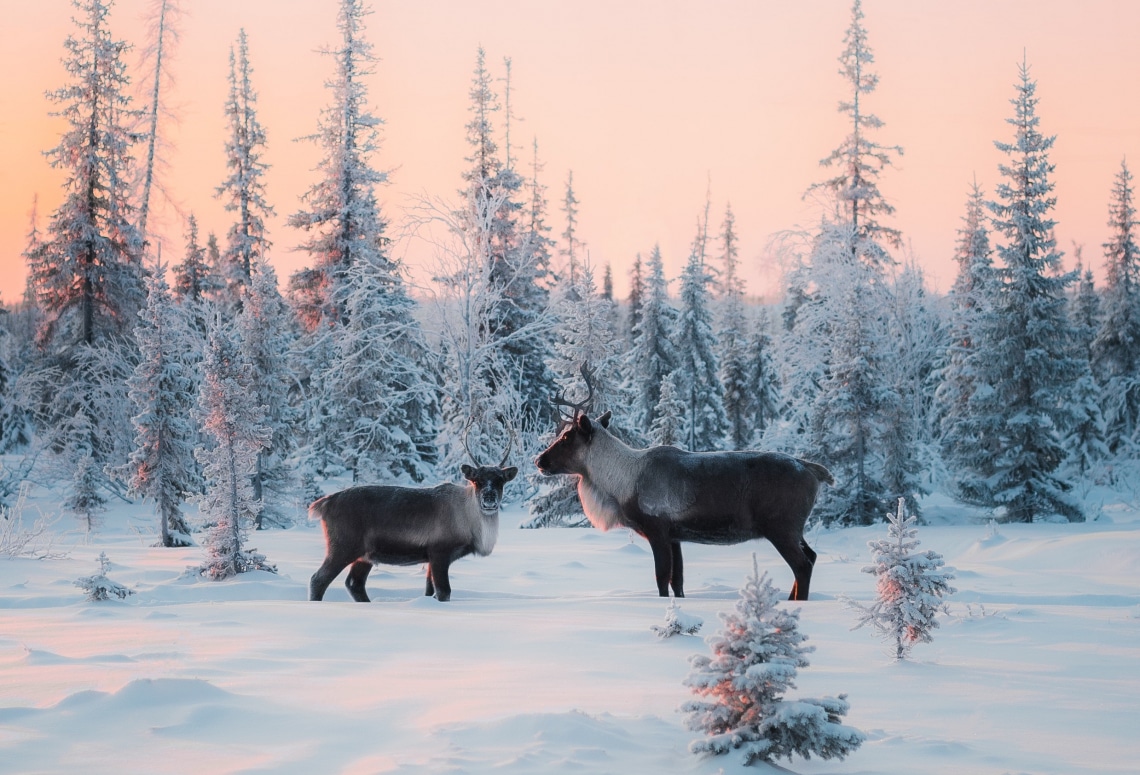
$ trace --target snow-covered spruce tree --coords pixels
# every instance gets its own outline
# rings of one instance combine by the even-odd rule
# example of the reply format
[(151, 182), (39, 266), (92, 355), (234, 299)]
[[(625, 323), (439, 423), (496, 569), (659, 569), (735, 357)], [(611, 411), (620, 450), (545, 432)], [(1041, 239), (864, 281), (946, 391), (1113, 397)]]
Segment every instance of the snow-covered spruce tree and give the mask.
[(995, 338), (984, 328), (996, 322), (989, 309), (1001, 289), (993, 262), (986, 220), (983, 192), (975, 181), (972, 187), (955, 251), (958, 268), (956, 279), (948, 295), (950, 307), (946, 349), (940, 357), (935, 375), (939, 383), (935, 393), (935, 412), (938, 419), (937, 433), (944, 464), (948, 468), (949, 486), (959, 499), (976, 501), (985, 479), (993, 473), (991, 467), (999, 432), (998, 413), (993, 403), (997, 396), (990, 382), (989, 346)]
[(294, 381), (288, 356), (297, 337), (296, 318), (279, 291), (275, 270), (265, 257), (255, 258), (249, 283), (242, 296), (241, 312), (235, 322), (242, 359), (251, 366), (254, 386), (254, 400), (265, 408), (264, 423), (271, 433), (270, 442), (259, 451), (252, 481), (254, 498), (262, 504), (254, 524), (257, 530), (268, 524), (286, 527), (291, 521), (285, 507), (295, 490), (294, 471), (288, 460), (296, 449), (295, 428), (298, 420), (296, 408), (290, 403), (290, 391)]
[(755, 398), (749, 378), (748, 343), (748, 321), (745, 313), (743, 284), (738, 275), (738, 249), (734, 215), (728, 204), (721, 233), (722, 245), (722, 268), (720, 282), (721, 311), (717, 335), (717, 352), (727, 425), (726, 444), (729, 449), (742, 450), (752, 445), (756, 412), (753, 406)]
[(1135, 240), (1136, 210), (1133, 204), (1132, 175), (1124, 161), (1114, 182), (1109, 208), (1110, 240), (1104, 244), (1105, 266), (1105, 285), (1101, 324), (1091, 346), (1093, 371), (1103, 391), (1103, 412), (1106, 424), (1106, 439), (1110, 452), (1135, 458), (1140, 452), (1140, 248)]
[(258, 570), (277, 571), (262, 555), (245, 547), (247, 533), (253, 526), (262, 505), (253, 496), (252, 478), (256, 471), (257, 455), (270, 443), (272, 432), (264, 423), (264, 407), (258, 403), (252, 370), (218, 316), (213, 322), (203, 366), (203, 379), (199, 396), (199, 419), (205, 433), (211, 437), (212, 445), (197, 448), (194, 452), (203, 466), (206, 492), (199, 498), (200, 513), (212, 524), (205, 535), (206, 560), (196, 571), (213, 580), (222, 580), (247, 571)]
[(944, 565), (943, 557), (935, 551), (915, 552), (918, 546), (916, 516), (907, 513), (905, 499), (899, 498), (896, 511), (888, 512), (888, 539), (868, 542), (874, 564), (864, 567), (862, 571), (876, 576), (877, 598), (871, 605), (866, 606), (845, 598), (846, 604), (858, 612), (859, 618), (854, 630), (868, 625), (889, 641), (895, 661), (905, 659), (915, 643), (931, 643), (933, 630), (938, 628), (937, 614), (945, 609), (944, 599), (957, 591), (948, 583), (955, 577)]
[(571, 169), (568, 173), (562, 208), (566, 218), (566, 227), (562, 235), (565, 245), (559, 251), (564, 260), (560, 271), (571, 288), (579, 282), (579, 270), (583, 259), (582, 254), (585, 246), (578, 237), (577, 223), (578, 213), (577, 206), (579, 202), (575, 195), (573, 187), (573, 173)]
[[(846, 293), (830, 297), (832, 311), (836, 316), (832, 321), (832, 344), (829, 350), (829, 372), (820, 385), (820, 392), (812, 408), (811, 443), (841, 485), (833, 489), (817, 508), (818, 517), (825, 523), (867, 525), (879, 518), (890, 495), (884, 477), (885, 448), (881, 438), (887, 428), (886, 418), (898, 396), (886, 384), (882, 374), (883, 338), (875, 314), (876, 302), (869, 284), (856, 280)], [(840, 241), (836, 257), (846, 254), (846, 246)], [(858, 274), (863, 267), (857, 264), (848, 268)]]
[[(519, 199), (525, 181), (508, 165), (497, 164), (497, 149), (491, 137), (490, 115), (496, 108), (486, 70), (477, 68), (472, 94), (474, 119), (468, 126), (468, 142), (477, 153), (470, 158), (474, 166), (463, 176), (468, 184), (468, 208), (463, 217), (471, 230), (470, 243), (483, 245), (490, 265), (488, 277), (492, 292), (487, 298), (495, 301), (480, 314), (486, 321), (488, 339), (495, 344), (503, 368), (493, 376), (492, 390), (498, 393), (501, 383), (510, 380), (521, 404), (511, 413), (516, 425), (527, 431), (551, 427), (555, 418), (548, 400), (554, 389), (554, 379), (547, 366), (551, 350), (548, 319), (551, 243), (545, 232), (545, 201), (536, 178), (530, 183), (531, 200), (528, 214)], [(536, 158), (534, 164), (535, 177), (539, 166)]]
[(634, 332), (640, 325), (644, 301), (645, 291), (643, 276), (642, 253), (638, 252), (629, 274), (630, 289), (627, 301), (628, 312), (627, 325), (624, 333), (631, 344), (634, 337)]
[(1070, 299), (1068, 310), (1074, 333), (1074, 347), (1078, 356), (1087, 360), (1091, 359), (1091, 345), (1100, 327), (1102, 317), (1100, 296), (1096, 288), (1092, 268), (1084, 265), (1082, 258), (1082, 246), (1074, 244), (1074, 254), (1076, 265), (1074, 273), (1077, 278), (1075, 295)]
[(840, 74), (851, 88), (850, 98), (839, 103), (839, 112), (850, 118), (851, 132), (831, 155), (821, 161), (821, 165), (836, 168), (835, 176), (814, 186), (810, 190), (821, 188), (835, 196), (836, 220), (850, 224), (855, 237), (848, 246), (853, 250), (861, 250), (864, 260), (874, 264), (885, 264), (891, 262), (883, 243), (898, 246), (902, 235), (896, 230), (880, 223), (880, 216), (891, 215), (895, 209), (884, 198), (878, 188), (878, 176), (884, 168), (891, 165), (893, 158), (902, 154), (900, 146), (885, 146), (870, 139), (869, 132), (881, 128), (883, 123), (878, 117), (868, 112), (862, 100), (877, 88), (878, 76), (869, 69), (875, 61), (863, 23), (861, 0), (853, 0), (850, 22), (844, 38), (845, 47), (840, 57)]
[(148, 301), (134, 332), (140, 348), (140, 361), (127, 383), (134, 408), (135, 448), (122, 472), (131, 492), (153, 500), (158, 511), (160, 544), (165, 547), (189, 546), (193, 543), (189, 526), (181, 511), (181, 504), (200, 490), (199, 472), (194, 457), (197, 430), (192, 421), (191, 397), (195, 395), (196, 382), (194, 373), (198, 347), (191, 343), (192, 336), (183, 309), (173, 303), (164, 275), (164, 267), (159, 266), (148, 280)]
[(1071, 485), (1056, 473), (1066, 456), (1061, 436), (1076, 424), (1071, 388), (1082, 374), (1082, 364), (1073, 351), (1073, 331), (1066, 312), (1065, 290), (1075, 279), (1071, 273), (1060, 273), (1061, 252), (1057, 251), (1050, 213), (1055, 204), (1048, 153), (1055, 139), (1040, 134), (1035, 81), (1030, 79), (1028, 64), (1022, 63), (1013, 105), (1016, 113), (1006, 121), (1014, 127), (1013, 143), (994, 143), (1010, 160), (999, 168), (1004, 180), (997, 188), (997, 199), (987, 203), (995, 230), (1005, 238), (997, 250), (1003, 264), (997, 271), (1002, 289), (991, 306), (992, 324), (987, 326), (992, 377), (987, 380), (995, 391), (996, 405), (1001, 411), (993, 467), (988, 487), (988, 504), (1003, 511), (1004, 521), (1025, 522), (1060, 514), (1071, 521), (1084, 521), (1080, 506), (1067, 494)]
[(692, 249), (681, 279), (681, 305), (675, 341), (678, 357), (676, 369), (679, 392), (686, 405), (681, 436), (685, 447), (693, 451), (710, 451), (723, 449), (728, 429), (728, 420), (724, 407), (724, 397), (716, 354), (716, 340), (713, 334), (709, 287), (713, 279), (705, 263), (704, 230), (702, 226)]
[(647, 275), (640, 318), (632, 330), (632, 345), (626, 357), (624, 372), (629, 376), (625, 390), (631, 397), (627, 425), (644, 435), (648, 434), (656, 419), (656, 411), (660, 401), (660, 392), (663, 381), (677, 366), (679, 358), (674, 339), (678, 315), (676, 310), (670, 303), (660, 247), (656, 244), (647, 262)]
[(105, 553), (101, 552), (97, 559), (100, 567), (99, 573), (78, 579), (73, 583), (86, 593), (86, 599), (91, 602), (107, 601), (114, 597), (122, 600), (135, 592), (123, 585), (108, 578), (106, 574), (110, 570), (111, 564)]
[(815, 649), (803, 643), (808, 637), (799, 631), (799, 610), (791, 611), (780, 607), (779, 594), (772, 586), (767, 574), (759, 574), (754, 556), (754, 571), (741, 591), (734, 613), (720, 613), (725, 628), (707, 639), (713, 656), (696, 655), (691, 658), (692, 671), (683, 683), (702, 699), (686, 701), (680, 709), (688, 714), (687, 727), (708, 735), (689, 744), (693, 753), (725, 754), (733, 750), (743, 751), (745, 766), (795, 756), (841, 759), (858, 748), (866, 738), (862, 732), (841, 723), (849, 708), (846, 696), (785, 700), (785, 692), (796, 687), (794, 681), (798, 669), (810, 665), (806, 655)]
[(888, 291), (889, 312), (886, 317), (883, 365), (884, 382), (890, 388), (884, 408), (883, 457), (883, 481), (887, 491), (905, 497), (912, 513), (919, 514), (918, 497), (930, 492), (924, 474), (938, 457), (934, 448), (930, 417), (936, 383), (932, 376), (933, 363), (945, 348), (943, 326), (926, 291), (923, 272), (910, 260), (898, 271)]
[(334, 60), (334, 74), (326, 84), (331, 96), (330, 104), (321, 111), (317, 133), (309, 138), (319, 144), (324, 154), (317, 167), (318, 179), (302, 197), (304, 208), (288, 218), (288, 223), (310, 235), (300, 248), (308, 252), (314, 265), (291, 276), (291, 297), (308, 332), (327, 331), (329, 326), (339, 323), (344, 315), (345, 295), (344, 277), (359, 255), (380, 253), (387, 260), (386, 220), (381, 216), (375, 188), (387, 181), (387, 174), (374, 169), (370, 160), (379, 147), (379, 126), (383, 123), (370, 109), (364, 77), (371, 74), (375, 58), (372, 45), (364, 36), (363, 21), (369, 11), (362, 0), (341, 0), (336, 24), (342, 36), (340, 46), (322, 51)]
[[(199, 229), (196, 217), (191, 213), (187, 218), (186, 246), (183, 261), (172, 268), (174, 297), (183, 309), (199, 340), (199, 345), (204, 344), (204, 339), (212, 313), (213, 301), (224, 287), (224, 280), (215, 274), (207, 259), (207, 249), (199, 244)], [(200, 352), (203, 348), (199, 346), (195, 349)]]
[(164, 97), (166, 89), (172, 87), (171, 60), (180, 38), (179, 26), (183, 13), (179, 0), (151, 0), (147, 15), (148, 42), (142, 52), (144, 63), (149, 65), (153, 70), (145, 119), (147, 129), (145, 134), (146, 152), (142, 180), (138, 222), (138, 229), (143, 239), (147, 239), (147, 228), (152, 189), (155, 185), (156, 172), (162, 161), (160, 150), (162, 143), (159, 128), (159, 117), (170, 112)]
[(255, 264), (266, 257), (269, 246), (265, 222), (276, 213), (267, 201), (264, 178), (269, 166), (261, 159), (267, 144), (266, 134), (257, 117), (257, 95), (251, 83), (252, 69), (249, 59), (248, 42), (245, 30), (240, 29), (236, 47), (231, 46), (229, 58), (229, 92), (225, 108), (229, 132), (225, 145), (227, 172), (225, 180), (216, 188), (216, 196), (223, 200), (226, 211), (236, 214), (227, 236), (227, 243), (221, 255), (225, 286), (226, 306), (232, 313), (240, 309), (242, 290), (250, 285)]
[[(595, 417), (622, 404), (622, 382), (619, 367), (618, 339), (612, 327), (611, 303), (600, 294), (595, 285), (592, 265), (584, 261), (577, 269), (578, 282), (570, 288), (563, 287), (557, 291), (556, 312), (559, 323), (554, 351), (550, 366), (563, 396), (581, 395), (584, 387), (582, 372), (584, 363), (592, 376), (593, 393), (588, 412)], [(544, 477), (536, 471), (532, 480), (541, 492), (529, 501), (528, 508), (531, 519), (521, 526), (527, 528), (559, 526), (568, 527), (583, 527), (588, 525), (577, 495), (577, 476)], [(623, 428), (625, 424), (621, 417), (615, 417), (610, 427), (620, 437), (629, 438)]]
[(654, 422), (649, 429), (649, 439), (652, 444), (669, 445), (685, 448), (686, 441), (682, 434), (685, 413), (687, 406), (678, 387), (677, 372), (668, 375), (661, 386), (659, 402), (655, 412)]
[(766, 310), (761, 309), (756, 317), (748, 344), (747, 378), (746, 389), (750, 394), (748, 423), (751, 430), (747, 446), (754, 447), (759, 446), (768, 426), (777, 420), (782, 402), (778, 373), (774, 363), (772, 338), (769, 333), (769, 320)]
[(346, 281), (348, 288), (346, 303), (347, 320), (340, 329), (333, 361), (323, 379), (329, 403), (336, 407), (335, 437), (329, 441), (356, 481), (397, 482), (421, 482), (430, 477), (435, 461), (436, 418), (439, 410), (436, 385), (429, 377), (431, 356), (414, 313), (415, 304), (388, 262), (361, 256), (350, 269)]
[[(86, 451), (71, 463), (86, 459), (84, 479), (95, 478), (100, 488), (113, 487), (102, 471), (123, 462), (130, 443), (130, 425), (124, 381), (138, 357), (130, 332), (145, 299), (141, 268), (142, 240), (135, 226), (130, 187), (133, 177), (131, 150), (140, 136), (129, 128), (139, 118), (128, 97), (128, 78), (122, 56), (128, 45), (111, 37), (107, 20), (110, 4), (102, 0), (76, 0), (77, 34), (67, 37), (64, 64), (70, 83), (48, 96), (60, 107), (53, 115), (63, 118), (64, 130), (58, 145), (47, 153), (53, 167), (65, 172), (63, 200), (52, 216), (47, 232), (27, 256), (30, 276), (43, 316), (38, 338), (42, 356), (23, 376), (28, 384), (25, 395), (34, 396), (37, 431), (56, 451), (68, 446)], [(85, 416), (89, 438), (81, 442), (76, 417)]]

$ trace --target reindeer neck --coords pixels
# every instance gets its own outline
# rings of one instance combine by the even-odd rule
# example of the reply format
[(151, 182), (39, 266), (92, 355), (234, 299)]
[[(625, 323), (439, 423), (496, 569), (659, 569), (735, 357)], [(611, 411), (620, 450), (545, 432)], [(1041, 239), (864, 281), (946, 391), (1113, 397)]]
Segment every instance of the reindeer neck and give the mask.
[(619, 500), (626, 498), (631, 494), (636, 473), (640, 467), (644, 450), (635, 450), (614, 436), (606, 429), (598, 428), (591, 443), (587, 459), (588, 474), (583, 477), (583, 481), (588, 483), (591, 488)]

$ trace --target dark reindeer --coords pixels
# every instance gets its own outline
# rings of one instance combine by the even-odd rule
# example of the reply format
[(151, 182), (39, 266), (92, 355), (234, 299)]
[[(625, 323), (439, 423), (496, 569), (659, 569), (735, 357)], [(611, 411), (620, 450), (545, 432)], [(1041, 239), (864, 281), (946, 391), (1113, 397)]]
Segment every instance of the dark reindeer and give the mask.
[(814, 504), (820, 483), (832, 484), (834, 480), (825, 466), (776, 453), (754, 452), (687, 452), (668, 445), (634, 450), (609, 432), (610, 411), (591, 421), (585, 411), (594, 391), (589, 370), (581, 368), (589, 391), (586, 401), (572, 404), (560, 396), (553, 399), (556, 405), (573, 409), (573, 415), (564, 422), (558, 439), (536, 458), (536, 465), (544, 475), (573, 474), (579, 477), (578, 492), (585, 514), (594, 526), (604, 531), (616, 526), (626, 526), (646, 538), (652, 549), (659, 595), (668, 597), (670, 585), (676, 597), (684, 597), (681, 541), (728, 545), (764, 537), (774, 546), (793, 571), (795, 579), (789, 600), (807, 600), (816, 553), (803, 538), (804, 525)]
[(390, 486), (356, 486), (321, 498), (309, 505), (310, 518), (323, 520), (327, 556), (310, 581), (309, 600), (321, 601), (327, 588), (345, 567), (351, 565), (345, 584), (354, 601), (370, 602), (364, 584), (374, 564), (409, 565), (428, 563), (425, 595), (433, 595), (440, 601), (450, 600), (449, 565), (467, 555), (489, 556), (498, 541), (499, 511), (505, 484), (517, 475), (517, 467), (503, 467), (512, 449), (510, 443), (498, 466), (483, 466), (468, 452), (476, 466), (462, 465), (461, 470), (468, 486), (446, 483), (429, 488)]

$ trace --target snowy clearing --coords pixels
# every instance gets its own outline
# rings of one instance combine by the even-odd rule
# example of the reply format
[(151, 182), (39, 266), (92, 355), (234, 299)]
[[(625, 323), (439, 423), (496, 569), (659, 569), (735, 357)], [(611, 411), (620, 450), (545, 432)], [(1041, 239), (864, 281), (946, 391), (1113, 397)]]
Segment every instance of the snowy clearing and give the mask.
[[(339, 577), (321, 603), (306, 602), (308, 580), (323, 558), (323, 536), (315, 525), (255, 533), (249, 542), (279, 568), (218, 583), (184, 577), (186, 567), (201, 564), (203, 548), (156, 549), (148, 507), (122, 504), (88, 542), (70, 533), (58, 545), (67, 559), (0, 559), (0, 772), (7, 773), (507, 773), (776, 772), (780, 768), (740, 766), (738, 755), (709, 758), (689, 754), (690, 732), (677, 708), (692, 695), (682, 684), (691, 654), (708, 652), (702, 637), (716, 632), (750, 570), (752, 551), (780, 588), (791, 585), (791, 572), (765, 542), (728, 547), (685, 546), (689, 592), (680, 609), (705, 621), (700, 636), (656, 637), (669, 603), (654, 594), (652, 560), (644, 540), (622, 531), (512, 529), (527, 516), (519, 504), (505, 511), (499, 544), (489, 558), (466, 557), (452, 566), (453, 599), (445, 604), (423, 596), (422, 569), (378, 567), (367, 582), (373, 604), (351, 603)], [(938, 550), (955, 572), (957, 592), (932, 644), (915, 646), (910, 662), (892, 663), (886, 645), (866, 630), (850, 631), (855, 616), (836, 599), (842, 594), (868, 601), (874, 593), (866, 541), (885, 535), (885, 526), (813, 533), (808, 539), (821, 555), (799, 626), (816, 648), (790, 697), (847, 694), (852, 708), (845, 722), (867, 733), (868, 741), (844, 761), (781, 760), (780, 765), (796, 773), (1134, 773), (1140, 668), (1140, 510), (1119, 496), (1099, 491), (1105, 517), (1089, 524), (985, 525), (948, 500), (927, 499), (929, 525), (919, 527), (920, 548)], [(88, 603), (74, 580), (97, 572), (100, 551), (111, 560), (107, 576), (135, 591), (124, 601)], [(33, 495), (31, 510), (54, 508), (47, 494)]]

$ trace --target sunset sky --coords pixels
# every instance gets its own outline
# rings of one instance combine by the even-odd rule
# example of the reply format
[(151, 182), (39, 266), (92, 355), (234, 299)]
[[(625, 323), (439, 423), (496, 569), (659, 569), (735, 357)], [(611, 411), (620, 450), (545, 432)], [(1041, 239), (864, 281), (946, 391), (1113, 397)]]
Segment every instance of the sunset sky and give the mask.
[[(391, 182), (379, 194), (414, 281), (425, 282), (434, 264), (431, 247), (402, 227), (410, 201), (422, 195), (455, 199), (465, 167), (468, 96), (477, 47), (484, 46), (492, 72), (503, 75), (503, 56), (512, 58), (512, 144), (529, 166), (531, 142), (537, 137), (555, 236), (565, 228), (561, 205), (568, 171), (573, 171), (580, 231), (594, 265), (613, 264), (618, 294), (624, 296), (632, 258), (660, 242), (670, 278), (680, 272), (711, 182), (713, 228), (720, 225), (728, 201), (735, 211), (748, 291), (761, 294), (777, 288), (780, 270), (768, 247), (773, 234), (815, 224), (820, 206), (802, 194), (826, 174), (819, 164), (849, 131), (835, 106), (846, 94), (837, 61), (850, 17), (850, 2), (585, 0), (575, 2), (394, 0), (374, 2), (367, 30), (379, 58), (369, 92), (375, 112), (386, 121), (377, 166), (391, 171)], [(1073, 242), (1084, 244), (1084, 258), (1100, 273), (1110, 186), (1124, 156), (1140, 168), (1140, 61), (1135, 46), (1140, 4), (1131, 1), (979, 0), (933, 3), (904, 0), (864, 0), (865, 20), (881, 85), (865, 104), (886, 123), (875, 139), (903, 146), (906, 155), (880, 178), (882, 193), (898, 208), (894, 220), (935, 289), (945, 291), (953, 280), (952, 250), (972, 178), (991, 194), (1001, 157), (992, 143), (1011, 139), (1011, 100), (1024, 51), (1038, 85), (1041, 130), (1054, 135), (1057, 238), (1071, 266)], [(309, 261), (294, 249), (301, 235), (284, 224), (313, 180), (319, 149), (296, 139), (314, 132), (332, 62), (317, 51), (336, 42), (336, 0), (181, 0), (187, 13), (172, 68), (178, 82), (168, 98), (179, 120), (162, 128), (172, 146), (164, 183), (173, 200), (157, 215), (166, 260), (182, 260), (184, 213), (195, 212), (204, 232), (226, 233), (230, 219), (212, 193), (223, 178), (228, 52), (242, 26), (248, 34), (260, 120), (269, 135), (267, 189), (279, 217), (271, 224), (272, 260), (283, 278)], [(41, 153), (57, 144), (61, 126), (44, 94), (64, 85), (63, 41), (74, 29), (70, 0), (6, 3), (0, 34), (0, 295), (6, 303), (20, 298), (26, 271), (23, 256), (33, 196), (38, 195), (41, 230), (61, 200), (62, 173), (51, 169)], [(142, 48), (142, 18), (150, 0), (117, 0), (109, 18), (114, 35)]]

